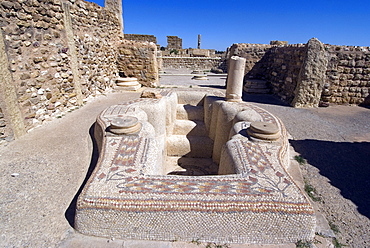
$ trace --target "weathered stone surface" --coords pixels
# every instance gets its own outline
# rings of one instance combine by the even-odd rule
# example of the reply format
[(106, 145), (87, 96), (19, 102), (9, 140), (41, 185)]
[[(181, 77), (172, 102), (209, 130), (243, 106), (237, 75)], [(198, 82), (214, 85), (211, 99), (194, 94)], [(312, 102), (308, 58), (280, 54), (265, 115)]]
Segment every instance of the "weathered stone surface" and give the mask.
[(309, 40), (306, 46), (306, 56), (299, 74), (296, 88), (295, 93), (295, 97), (292, 103), (294, 107), (318, 107), (325, 80), (325, 75), (327, 67), (328, 62), (324, 46), (317, 38), (313, 38)]
[[(165, 133), (167, 142), (162, 144), (155, 142), (161, 136), (155, 127), (160, 123), (170, 127), (173, 122), (165, 120), (170, 111), (176, 113), (179, 108), (170, 108), (177, 103), (173, 99), (185, 106), (198, 97), (199, 90), (193, 97), (187, 92), (175, 94), (162, 91), (163, 99), (139, 99), (133, 102), (127, 102), (109, 107), (98, 117), (95, 131), (97, 143), (101, 146), (100, 159), (89, 181), (80, 195), (77, 203), (75, 227), (79, 232), (89, 235), (127, 239), (169, 240), (188, 241), (200, 240), (204, 242), (277, 244), (312, 239), (316, 224), (313, 207), (297, 186), (286, 170), (289, 164), (287, 133), (282, 123), (275, 117), (262, 109), (244, 102), (224, 102), (228, 107), (219, 110), (224, 113), (211, 112), (212, 118), (221, 123), (216, 135), (228, 134), (223, 146), (218, 174), (203, 174), (209, 167), (202, 156), (212, 156), (212, 141), (207, 135), (207, 129), (199, 136), (174, 132)], [(233, 125), (225, 125), (229, 120), (222, 116), (234, 116), (239, 111), (249, 109), (265, 121), (277, 125), (282, 134), (282, 142), (255, 142), (240, 134), (241, 129), (248, 126), (248, 122), (238, 122)], [(136, 135), (114, 135), (107, 132), (107, 128), (113, 120), (126, 114), (137, 116), (143, 109), (147, 114), (137, 118), (152, 129), (148, 132), (144, 128)], [(188, 162), (193, 154), (197, 162), (191, 174), (166, 174), (160, 159), (163, 150), (165, 154), (179, 154), (185, 156), (175, 160), (171, 159), (165, 161), (174, 161), (190, 171)], [(197, 107), (207, 110), (212, 104), (203, 106), (198, 101)], [(153, 109), (165, 114), (153, 116)], [(195, 168), (203, 173), (196, 173)]]
[[(63, 9), (61, 0), (54, 0), (50, 1), (0, 1), (0, 12), (3, 18), (1, 25), (4, 37), (6, 53), (12, 78), (21, 82), (14, 81), (13, 86), (18, 89), (20, 85), (25, 88), (23, 93), (19, 92), (18, 99), (13, 99), (15, 103), (20, 102), (21, 113), (30, 113), (33, 108), (37, 109), (41, 106), (48, 106), (49, 113), (42, 113), (37, 121), (35, 116), (26, 114), (24, 131), (31, 128), (58, 112), (66, 112), (70, 108), (82, 103), (82, 98), (87, 98), (92, 94), (105, 91), (111, 86), (110, 81), (115, 78), (117, 73), (116, 60), (116, 44), (122, 37), (122, 28), (114, 13), (95, 4), (79, 0), (71, 0), (63, 1)], [(60, 89), (69, 88), (66, 97), (79, 92), (75, 84), (79, 78), (81, 86), (80, 101), (73, 99), (66, 103), (63, 95), (53, 93), (60, 92)], [(53, 94), (38, 94), (37, 90), (48, 88)], [(70, 24), (70, 37), (66, 36), (67, 24)], [(57, 102), (63, 103), (53, 107), (48, 104)], [(0, 107), (7, 103), (2, 101), (6, 98), (0, 98)], [(67, 23), (65, 19), (66, 14), (72, 22)], [(85, 72), (79, 77), (76, 72)], [(72, 85), (64, 87), (65, 82)], [(12, 135), (9, 131), (4, 135)], [(82, 37), (76, 40), (75, 37)], [(72, 39), (72, 43), (67, 42)], [(70, 48), (68, 44), (73, 44)], [(8, 124), (8, 128), (13, 126)]]
[[(256, 44), (235, 44), (228, 49), (227, 58), (234, 55), (245, 57), (247, 59), (246, 68), (246, 76), (247, 80), (253, 80), (257, 79), (266, 81), (270, 86), (272, 92), (288, 103), (292, 103), (295, 96), (295, 91), (298, 81), (298, 76), (306, 57), (306, 49), (304, 44), (296, 44), (284, 46), (276, 46)], [(327, 70), (324, 77), (325, 83), (329, 85), (330, 96), (327, 96), (329, 103), (352, 103), (359, 104), (363, 103), (367, 95), (363, 94), (359, 97), (351, 93), (366, 91), (370, 85), (370, 62), (370, 47), (364, 47), (338, 46), (325, 44), (325, 48), (328, 59)]]
[[(9, 68), (8, 59), (5, 49), (5, 45), (3, 39), (3, 35), (0, 31), (0, 82), (1, 80), (0, 89), (1, 99), (4, 102), (0, 102), (0, 110), (1, 114), (5, 117), (4, 124), (8, 119), (11, 124), (12, 128), (8, 127), (6, 131), (11, 135), (14, 134), (15, 137), (19, 137), (25, 134), (25, 129), (21, 111), (17, 100), (16, 89), (12, 78), (11, 73), (8, 69)], [(6, 116), (2, 114), (5, 112)]]
[(246, 59), (241, 57), (235, 56), (234, 56), (230, 58), (230, 63), (227, 80), (226, 99), (229, 101), (241, 101), (242, 99), (243, 81), (244, 77), (245, 65)]
[(9, 9), (11, 9), (14, 5), (14, 3), (7, 1), (3, 1), (1, 4), (4, 8)]
[(152, 43), (144, 43), (126, 40), (122, 40), (118, 48), (119, 55), (118, 53), (117, 65), (119, 73), (121, 77), (133, 77), (137, 78), (139, 82), (145, 86), (151, 87), (155, 86), (158, 82), (159, 78), (158, 70), (157, 61), (156, 55), (157, 51), (156, 45)]

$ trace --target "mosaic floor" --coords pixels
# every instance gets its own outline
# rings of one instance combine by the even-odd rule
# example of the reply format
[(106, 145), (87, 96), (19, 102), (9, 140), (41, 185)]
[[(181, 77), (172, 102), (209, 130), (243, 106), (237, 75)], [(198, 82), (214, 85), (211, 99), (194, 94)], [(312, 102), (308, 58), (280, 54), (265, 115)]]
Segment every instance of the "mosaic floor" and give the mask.
[[(101, 138), (101, 152), (97, 167), (78, 199), (76, 215), (76, 229), (82, 233), (95, 236), (136, 239), (167, 240), (243, 243), (285, 243), (308, 239), (314, 235), (315, 220), (313, 207), (286, 171), (288, 145), (285, 127), (276, 117), (258, 107), (245, 103), (237, 103), (236, 108), (254, 110), (264, 122), (277, 124), (282, 136), (279, 142), (257, 142), (249, 137), (237, 135), (225, 143), (221, 156), (221, 161), (231, 161), (235, 173), (224, 175), (207, 175), (195, 176), (164, 172), (160, 163), (162, 151), (153, 128), (141, 110), (140, 105), (155, 105), (162, 101), (166, 101), (166, 95), (160, 99), (142, 99), (110, 107), (99, 116), (97, 121)], [(124, 117), (125, 115), (136, 116), (143, 125), (141, 132), (128, 135), (112, 135), (106, 131), (113, 117)], [(241, 121), (239, 126), (246, 128), (251, 124), (247, 121)], [(202, 170), (202, 163), (197, 166)]]

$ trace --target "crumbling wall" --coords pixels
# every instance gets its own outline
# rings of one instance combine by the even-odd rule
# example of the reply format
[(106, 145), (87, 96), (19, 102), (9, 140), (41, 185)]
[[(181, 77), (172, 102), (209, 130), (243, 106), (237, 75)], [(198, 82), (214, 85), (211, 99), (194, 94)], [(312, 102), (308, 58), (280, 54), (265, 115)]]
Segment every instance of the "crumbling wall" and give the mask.
[(118, 20), (122, 31), (123, 31), (123, 25), (124, 27), (123, 20), (123, 15), (122, 0), (105, 0), (104, 5), (106, 10), (107, 10), (115, 15)]
[(219, 67), (222, 62), (222, 61), (221, 57), (174, 57), (164, 56), (159, 58), (162, 62), (162, 68), (160, 69), (170, 69), (168, 68), (175, 69), (183, 68), (192, 69), (199, 69), (210, 70), (213, 68), (219, 68)]
[(124, 38), (128, 40), (134, 41), (147, 42), (152, 42), (156, 44), (157, 44), (157, 39), (154, 35), (150, 35), (134, 34), (124, 34)]
[(182, 49), (182, 39), (176, 36), (167, 36), (167, 50), (169, 50), (173, 49), (178, 50)]
[(276, 46), (264, 44), (234, 44), (228, 49), (227, 58), (234, 56), (238, 56), (246, 58), (246, 64), (245, 71), (246, 75), (245, 79), (259, 79), (266, 80), (269, 84), (273, 93), (277, 95), (282, 99), (289, 103), (294, 99), (298, 76), (303, 62), (305, 47), (305, 45), (298, 44), (283, 46)]
[[(262, 44), (234, 44), (227, 50), (227, 61), (232, 56), (240, 56), (247, 59), (245, 71), (246, 75), (245, 79), (253, 78), (266, 80), (269, 84), (273, 93), (277, 95), (288, 103), (295, 105), (294, 98), (304, 96), (311, 99), (301, 106), (317, 106), (320, 98), (316, 93), (323, 87), (328, 88), (328, 92), (321, 96), (321, 100), (325, 99), (328, 103), (344, 104), (348, 103), (353, 104), (362, 104), (366, 102), (369, 97), (370, 81), (370, 47), (339, 46), (333, 45), (324, 45), (324, 49), (322, 52), (322, 59), (313, 60), (311, 65), (318, 64), (317, 69), (321, 68), (325, 72), (321, 79), (309, 87), (307, 84), (306, 90), (297, 91), (297, 86), (303, 81), (299, 77), (300, 73), (307, 73), (310, 69), (313, 75), (317, 70), (313, 71), (304, 64), (308, 60), (307, 44), (281, 45), (277, 46)], [(310, 88), (316, 88), (317, 84), (321, 84), (315, 91), (310, 93)], [(323, 63), (319, 62), (325, 60), (328, 62)]]
[(369, 95), (370, 87), (370, 47), (341, 46), (329, 45), (324, 45), (328, 53), (329, 53), (326, 82), (329, 88), (329, 102), (340, 104), (362, 104)]
[(264, 70), (263, 71), (264, 79), (268, 81), (272, 89), (272, 92), (278, 96), (285, 101), (291, 103), (295, 96), (295, 89), (298, 82), (298, 77), (300, 70), (301, 70), (305, 55), (305, 45), (290, 45), (288, 46), (278, 47), (274, 47), (269, 50), (266, 55), (263, 61), (261, 66)]
[[(263, 60), (262, 60), (266, 53), (266, 52), (270, 50), (272, 46), (265, 44), (255, 44), (237, 43), (228, 48), (226, 53), (227, 65), (228, 68), (228, 62), (232, 56), (237, 56), (241, 57), (246, 58), (245, 71), (246, 74), (251, 73), (251, 77), (263, 78), (264, 74), (264, 69), (260, 68), (264, 66)], [(254, 68), (253, 72), (250, 71)]]
[[(89, 96), (106, 90), (117, 75), (116, 56), (116, 44), (122, 37), (122, 29), (120, 23), (115, 14), (96, 4), (79, 0), (49, 0), (47, 1), (1, 1), (0, 6), (0, 24), (6, 60), (4, 65), (10, 76), (10, 87), (15, 93), (15, 100), (5, 97), (5, 89), (0, 89), (2, 97), (0, 97), (0, 143), (4, 140), (12, 140), (15, 134), (8, 129), (15, 130), (21, 129), (28, 130), (49, 120), (63, 116), (67, 112), (79, 107)], [(9, 101), (15, 102), (14, 106), (9, 107)], [(6, 73), (1, 75), (2, 82)], [(19, 116), (15, 114), (19, 110)]]
[(145, 43), (126, 40), (122, 40), (118, 48), (118, 56), (117, 61), (118, 65), (118, 69), (120, 76), (125, 77), (137, 77), (140, 83), (146, 86), (153, 87), (157, 86), (158, 81), (159, 77), (158, 74), (157, 51), (157, 47), (154, 43), (144, 42)]

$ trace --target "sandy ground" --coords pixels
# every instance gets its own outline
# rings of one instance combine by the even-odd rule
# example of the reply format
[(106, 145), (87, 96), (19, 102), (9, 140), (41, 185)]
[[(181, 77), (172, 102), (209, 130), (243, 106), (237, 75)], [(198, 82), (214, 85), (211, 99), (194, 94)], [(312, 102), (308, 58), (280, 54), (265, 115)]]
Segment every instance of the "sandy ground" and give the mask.
[[(205, 247), (206, 244), (199, 245), (181, 242), (155, 242), (128, 240), (111, 240), (89, 237), (76, 233), (70, 224), (73, 213), (73, 202), (85, 178), (92, 159), (92, 149), (91, 128), (97, 115), (108, 106), (139, 97), (140, 93), (120, 92), (98, 97), (79, 109), (36, 129), (5, 147), (0, 148), (0, 231), (0, 247)], [(292, 136), (290, 142), (295, 151), (308, 161), (300, 167), (303, 175), (316, 191), (315, 195), (321, 200), (316, 202), (319, 211), (327, 218), (336, 233), (338, 242), (349, 247), (370, 247), (370, 178), (369, 158), (370, 152), (370, 109), (354, 106), (330, 106), (329, 108), (295, 109), (285, 105), (273, 96), (247, 95), (244, 100), (253, 102), (281, 118)], [(161, 77), (162, 86), (174, 85), (174, 87), (194, 87), (201, 85), (209, 87), (222, 88), (226, 76), (209, 76), (210, 80), (196, 82), (189, 76), (165, 76)], [(294, 243), (278, 246), (263, 245), (258, 247), (295, 247)], [(234, 245), (230, 247), (257, 247), (252, 245), (248, 246)], [(315, 244), (320, 247), (331, 247), (327, 244)]]

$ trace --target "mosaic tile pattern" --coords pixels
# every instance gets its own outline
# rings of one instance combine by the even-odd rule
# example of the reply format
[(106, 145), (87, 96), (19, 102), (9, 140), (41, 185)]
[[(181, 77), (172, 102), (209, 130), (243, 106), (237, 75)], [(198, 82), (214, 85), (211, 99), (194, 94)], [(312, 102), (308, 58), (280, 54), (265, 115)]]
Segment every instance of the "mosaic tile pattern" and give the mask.
[[(281, 145), (253, 142), (246, 139), (233, 139), (228, 141), (226, 146), (233, 159), (238, 174), (210, 176), (194, 176), (160, 175), (161, 166), (158, 162), (158, 151), (155, 139), (141, 133), (129, 136), (106, 135), (103, 140), (103, 148), (97, 167), (78, 199), (76, 215), (76, 229), (85, 234), (98, 236), (135, 239), (178, 240), (189, 241), (198, 239), (207, 242), (256, 243), (288, 243), (311, 238), (314, 233), (315, 221), (313, 208), (285, 170), (283, 165), (288, 147), (285, 129), (278, 119), (262, 109), (250, 104), (242, 104), (244, 108), (251, 108), (259, 113), (265, 121), (277, 124), (281, 129), (283, 137)], [(98, 123), (105, 131), (111, 117), (127, 114), (141, 104), (153, 104), (158, 100), (148, 99), (140, 100), (110, 107), (99, 116)], [(164, 96), (160, 101), (166, 101)]]

